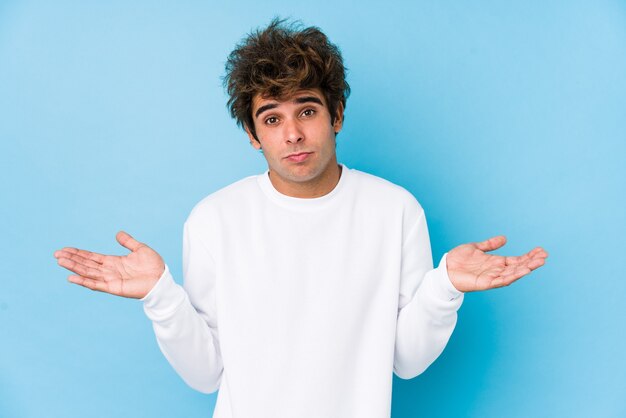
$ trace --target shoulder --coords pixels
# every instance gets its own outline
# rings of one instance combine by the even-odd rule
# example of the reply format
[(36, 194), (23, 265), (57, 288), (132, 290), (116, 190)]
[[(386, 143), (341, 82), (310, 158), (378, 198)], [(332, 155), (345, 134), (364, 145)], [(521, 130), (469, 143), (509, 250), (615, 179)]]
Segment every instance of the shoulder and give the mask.
[(258, 190), (257, 175), (253, 175), (237, 181), (214, 192), (205, 197), (196, 204), (192, 209), (186, 222), (192, 222), (198, 220), (204, 219), (219, 212), (224, 210), (233, 209), (243, 206), (245, 201), (250, 199)]
[(371, 174), (356, 170), (351, 170), (355, 181), (352, 182), (356, 190), (357, 207), (367, 212), (368, 216), (373, 215), (378, 216), (391, 221), (391, 219), (400, 221), (404, 230), (409, 230), (418, 222), (421, 217), (425, 216), (423, 208), (414, 195), (403, 187), (380, 177)]
[(355, 179), (354, 183), (359, 193), (369, 199), (376, 200), (380, 203), (387, 202), (393, 205), (399, 205), (407, 209), (411, 209), (415, 211), (421, 211), (422, 208), (415, 196), (403, 187), (385, 179), (362, 171), (351, 169), (351, 173)]

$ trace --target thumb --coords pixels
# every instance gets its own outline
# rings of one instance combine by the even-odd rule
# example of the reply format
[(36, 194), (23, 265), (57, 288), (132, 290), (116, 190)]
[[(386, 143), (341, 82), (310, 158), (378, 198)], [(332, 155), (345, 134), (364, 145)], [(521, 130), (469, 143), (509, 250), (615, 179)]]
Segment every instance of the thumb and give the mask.
[(474, 244), (478, 249), (484, 252), (492, 251), (501, 247), (505, 245), (506, 241), (506, 237), (502, 235), (498, 236), (492, 237), (482, 242), (478, 242)]
[(123, 231), (119, 231), (116, 235), (117, 242), (126, 248), (134, 252), (144, 244), (139, 242), (127, 233)]

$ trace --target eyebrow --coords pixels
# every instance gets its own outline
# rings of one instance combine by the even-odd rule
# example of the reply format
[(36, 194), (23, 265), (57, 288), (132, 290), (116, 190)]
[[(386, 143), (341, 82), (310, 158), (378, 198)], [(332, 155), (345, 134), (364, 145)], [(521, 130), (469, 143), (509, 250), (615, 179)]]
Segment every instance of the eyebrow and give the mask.
[[(298, 97), (293, 100), (294, 103), (300, 104), (313, 102), (323, 106), (322, 101), (318, 97), (312, 96), (301, 96), (303, 97)], [(259, 116), (262, 113), (268, 110), (278, 107), (278, 103), (271, 103), (260, 107), (255, 113), (255, 118)]]

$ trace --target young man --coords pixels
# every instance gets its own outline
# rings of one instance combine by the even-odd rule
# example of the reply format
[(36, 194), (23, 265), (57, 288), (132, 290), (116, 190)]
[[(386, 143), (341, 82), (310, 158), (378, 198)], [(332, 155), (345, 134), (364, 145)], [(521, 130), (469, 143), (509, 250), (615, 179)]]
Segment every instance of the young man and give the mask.
[(506, 286), (544, 264), (547, 253), (539, 247), (520, 257), (504, 257), (485, 254), (504, 245), (502, 235), (479, 243), (464, 244), (448, 252), (434, 270), (424, 211), (414, 197), (401, 187), (337, 163), (335, 140), (342, 127), (349, 89), (340, 53), (317, 28), (298, 29), (275, 20), (266, 29), (253, 33), (231, 53), (227, 65), (226, 82), (231, 113), (246, 130), (252, 146), (263, 151), (269, 169), (263, 174), (246, 178), (206, 197), (194, 208), (184, 226), (183, 268), (185, 286), (176, 285), (160, 255), (122, 231), (116, 239), (132, 252), (124, 257), (103, 255), (68, 247), (54, 253), (60, 265), (74, 272), (69, 281), (92, 289), (143, 300), (146, 315), (152, 320), (159, 345), (166, 358), (188, 384), (203, 393), (219, 390), (215, 418), (324, 418), (341, 417), (382, 418), (390, 416), (393, 373), (406, 380), (423, 372), (442, 352), (454, 328), (464, 293)]

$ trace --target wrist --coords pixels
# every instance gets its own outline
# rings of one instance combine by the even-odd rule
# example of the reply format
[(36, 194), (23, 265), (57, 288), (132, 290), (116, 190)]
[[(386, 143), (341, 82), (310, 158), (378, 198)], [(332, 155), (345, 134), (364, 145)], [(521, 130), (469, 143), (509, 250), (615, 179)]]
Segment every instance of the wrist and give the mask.
[(439, 282), (441, 288), (442, 294), (444, 294), (448, 297), (453, 299), (457, 298), (465, 292), (459, 288), (455, 284), (455, 282), (452, 276), (454, 275), (451, 271), (449, 267), (449, 260), (448, 253), (445, 253), (442, 258), (439, 264), (438, 269), (442, 271), (441, 278)]

